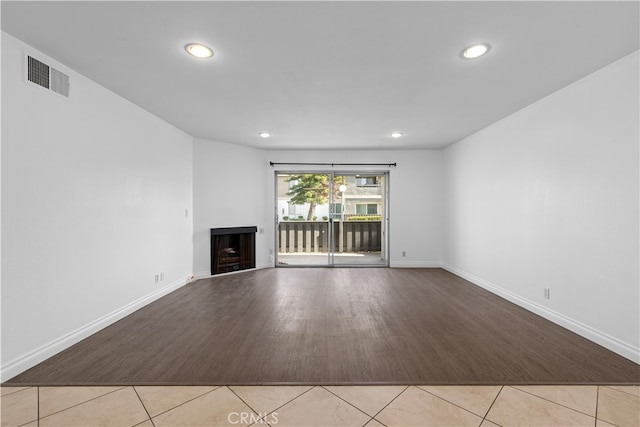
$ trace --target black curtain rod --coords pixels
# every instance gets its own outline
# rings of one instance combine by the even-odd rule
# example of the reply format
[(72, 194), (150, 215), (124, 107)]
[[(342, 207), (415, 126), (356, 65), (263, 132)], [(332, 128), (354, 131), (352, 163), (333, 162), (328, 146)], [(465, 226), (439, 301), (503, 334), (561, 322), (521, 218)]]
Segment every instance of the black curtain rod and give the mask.
[(274, 162), (270, 161), (270, 166), (281, 165), (302, 165), (307, 166), (311, 165), (316, 166), (333, 166), (331, 167), (338, 166), (383, 166), (396, 167), (398, 163), (337, 163), (303, 163), (305, 162), (299, 163), (288, 163)]

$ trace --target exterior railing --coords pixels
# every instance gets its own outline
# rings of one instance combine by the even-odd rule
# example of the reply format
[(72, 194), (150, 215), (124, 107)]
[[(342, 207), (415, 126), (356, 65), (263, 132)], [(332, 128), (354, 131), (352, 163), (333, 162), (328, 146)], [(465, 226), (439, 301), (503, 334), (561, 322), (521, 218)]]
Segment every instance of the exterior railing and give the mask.
[(354, 221), (358, 220), (359, 221), (363, 220), (370, 221), (380, 221), (381, 219), (381, 215), (379, 214), (348, 214), (344, 213), (343, 217), (345, 221)]
[[(279, 225), (279, 253), (300, 253), (327, 252), (328, 246), (329, 225), (328, 221), (281, 221)], [(381, 221), (368, 220), (364, 221), (333, 221), (334, 234), (333, 238), (334, 252), (369, 252), (380, 251), (382, 239)]]

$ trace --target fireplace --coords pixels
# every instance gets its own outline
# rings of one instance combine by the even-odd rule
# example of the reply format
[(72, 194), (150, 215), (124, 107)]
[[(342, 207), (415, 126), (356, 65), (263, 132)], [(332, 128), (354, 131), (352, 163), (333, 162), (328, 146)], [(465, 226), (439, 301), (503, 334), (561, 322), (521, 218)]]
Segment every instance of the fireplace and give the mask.
[(211, 275), (223, 273), (255, 268), (255, 234), (257, 230), (257, 226), (251, 226), (247, 227), (238, 227), (216, 228), (210, 229), (211, 233)]

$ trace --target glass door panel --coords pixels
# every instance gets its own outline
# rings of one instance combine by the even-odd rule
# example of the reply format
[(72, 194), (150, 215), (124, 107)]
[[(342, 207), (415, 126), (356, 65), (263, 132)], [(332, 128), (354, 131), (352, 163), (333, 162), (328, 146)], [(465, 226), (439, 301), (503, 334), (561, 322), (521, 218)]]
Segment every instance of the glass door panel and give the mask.
[(329, 201), (330, 197), (329, 191), (331, 175), (326, 173), (277, 173), (277, 180), (278, 254), (277, 261), (279, 266), (329, 266), (330, 246), (331, 242)]
[(339, 192), (336, 198), (336, 204), (340, 204), (340, 218), (334, 222), (334, 239), (336, 243), (331, 262), (336, 265), (363, 266), (384, 266), (388, 264), (385, 255), (386, 215), (386, 176), (382, 174), (344, 174), (334, 176), (335, 181), (340, 183)]

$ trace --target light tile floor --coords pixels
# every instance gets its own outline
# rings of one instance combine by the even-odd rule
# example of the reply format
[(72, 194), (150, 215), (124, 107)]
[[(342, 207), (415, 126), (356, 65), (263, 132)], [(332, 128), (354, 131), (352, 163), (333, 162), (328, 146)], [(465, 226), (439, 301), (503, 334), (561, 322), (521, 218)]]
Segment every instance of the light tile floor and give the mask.
[(484, 427), (503, 426), (640, 426), (640, 386), (425, 386), (138, 386), (108, 387), (1, 387), (1, 426), (131, 426), (150, 427), (173, 426), (368, 426), (480, 426)]

